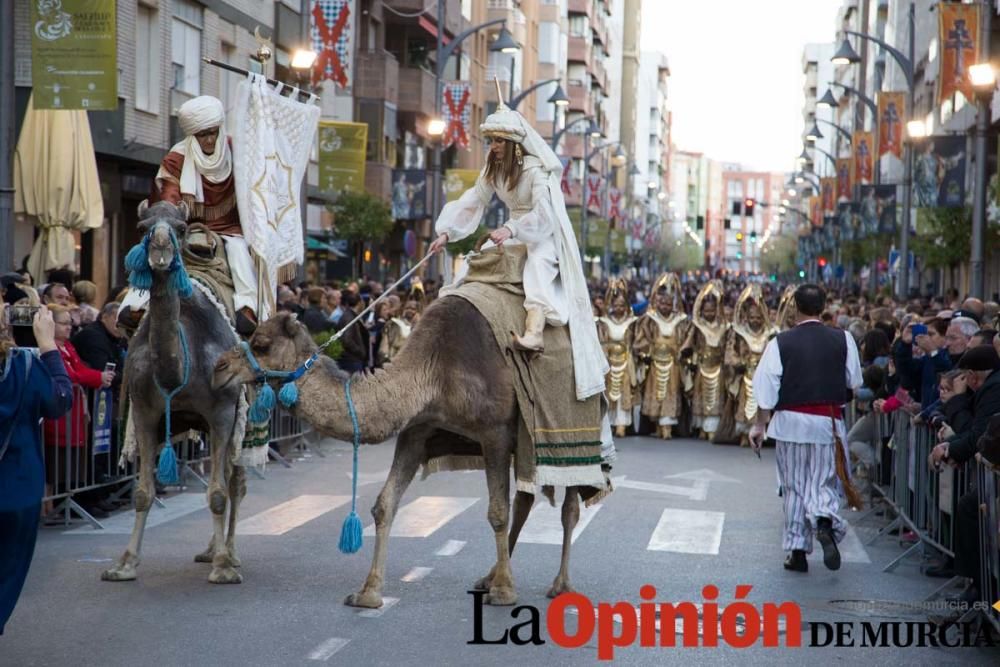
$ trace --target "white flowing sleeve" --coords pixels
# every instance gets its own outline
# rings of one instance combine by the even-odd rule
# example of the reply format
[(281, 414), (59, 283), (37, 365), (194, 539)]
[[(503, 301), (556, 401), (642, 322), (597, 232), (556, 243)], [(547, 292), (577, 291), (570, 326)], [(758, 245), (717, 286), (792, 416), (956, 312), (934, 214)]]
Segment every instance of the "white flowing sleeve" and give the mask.
[(529, 171), (532, 179), (531, 190), (532, 211), (517, 219), (511, 219), (504, 224), (511, 232), (514, 238), (529, 246), (534, 245), (546, 240), (553, 238), (555, 231), (555, 222), (552, 215), (552, 204), (549, 183), (548, 173), (538, 168)]
[(486, 207), (491, 201), (494, 191), (481, 173), (474, 187), (468, 190), (457, 200), (445, 204), (435, 224), (435, 235), (446, 233), (450, 242), (460, 241), (474, 233), (479, 226), (485, 213)]
[(754, 396), (759, 407), (766, 410), (773, 409), (777, 403), (783, 369), (776, 337), (768, 343), (755, 371), (752, 381)]

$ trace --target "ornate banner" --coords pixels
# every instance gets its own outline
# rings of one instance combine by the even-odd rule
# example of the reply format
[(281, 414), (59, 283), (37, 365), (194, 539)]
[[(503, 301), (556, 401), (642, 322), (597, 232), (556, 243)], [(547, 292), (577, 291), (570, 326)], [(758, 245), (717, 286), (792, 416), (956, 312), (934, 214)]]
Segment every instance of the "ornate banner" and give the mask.
[[(117, 74), (116, 5), (115, 0), (31, 0), (30, 20), (31, 30), (31, 60), (34, 109), (46, 109), (118, 110)], [(13, 90), (3, 94), (13, 94)]]
[(965, 201), (965, 158), (966, 136), (934, 136), (929, 137), (916, 147), (918, 152), (914, 159), (913, 180), (915, 205), (919, 207), (961, 207)]
[(978, 55), (979, 34), (978, 5), (947, 2), (940, 2), (936, 5), (939, 16), (939, 40), (940, 62), (938, 105), (948, 99), (956, 92), (961, 92), (968, 101), (974, 100), (972, 85), (968, 75), (968, 67), (976, 62)]
[(889, 152), (899, 158), (902, 158), (902, 147), (905, 101), (905, 92), (878, 92), (878, 156), (881, 157)]
[(570, 176), (570, 171), (572, 162), (569, 157), (559, 158), (563, 164), (563, 167), (561, 177), (561, 189), (565, 197), (571, 195)]
[(335, 193), (347, 190), (362, 192), (365, 188), (365, 174), (368, 124), (332, 121), (320, 121), (319, 126), (319, 157), (318, 161), (319, 177), (318, 187), (321, 191)]
[(861, 191), (861, 198), (859, 215), (862, 230), (868, 235), (879, 233), (894, 233), (896, 226), (896, 185), (880, 185), (878, 186), (862, 186)]
[(471, 89), (471, 83), (467, 81), (456, 81), (443, 84), (443, 96), (442, 115), (446, 126), (442, 138), (443, 147), (447, 148), (454, 144), (463, 150), (469, 147), (469, 128), (471, 116), (471, 105), (470, 101)]
[(312, 11), (311, 34), (313, 49), (318, 55), (312, 69), (312, 80), (315, 87), (325, 80), (332, 80), (343, 89), (350, 85), (353, 66), (354, 0), (315, 0)]
[(614, 187), (609, 187), (607, 195), (608, 203), (607, 209), (608, 213), (608, 219), (613, 223), (618, 223), (624, 219), (622, 207), (624, 203), (621, 191)]
[(836, 208), (836, 177), (820, 178), (822, 205), (822, 210), (827, 214), (832, 214)]
[(837, 185), (837, 200), (849, 200), (853, 199), (852, 160), (849, 158), (836, 159)]
[(823, 215), (821, 197), (817, 195), (809, 197), (809, 202), (810, 222), (815, 227), (822, 227), (823, 223)]
[(857, 131), (853, 133), (852, 146), (852, 152), (854, 160), (853, 169), (853, 179), (854, 183), (860, 185), (869, 184), (873, 182), (873, 136), (871, 132), (865, 132)]
[(458, 199), (466, 191), (474, 187), (480, 171), (476, 169), (447, 169), (445, 177), (444, 185), (445, 199), (447, 203)]
[(594, 210), (601, 213), (601, 204), (600, 193), (602, 186), (602, 178), (595, 175), (586, 177), (586, 186), (585, 199), (588, 210)]
[(395, 220), (418, 220), (429, 216), (429, 195), (433, 189), (428, 183), (428, 172), (420, 169), (397, 169), (393, 171), (392, 202), (392, 215)]

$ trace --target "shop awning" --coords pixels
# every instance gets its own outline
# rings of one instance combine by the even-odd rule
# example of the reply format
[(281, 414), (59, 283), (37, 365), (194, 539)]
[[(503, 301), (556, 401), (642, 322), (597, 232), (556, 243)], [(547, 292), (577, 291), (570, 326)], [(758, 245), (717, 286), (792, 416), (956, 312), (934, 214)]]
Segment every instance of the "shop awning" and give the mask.
[(318, 251), (325, 252), (339, 258), (344, 258), (348, 256), (335, 247), (327, 243), (321, 241), (312, 236), (308, 236), (306, 249), (309, 251)]

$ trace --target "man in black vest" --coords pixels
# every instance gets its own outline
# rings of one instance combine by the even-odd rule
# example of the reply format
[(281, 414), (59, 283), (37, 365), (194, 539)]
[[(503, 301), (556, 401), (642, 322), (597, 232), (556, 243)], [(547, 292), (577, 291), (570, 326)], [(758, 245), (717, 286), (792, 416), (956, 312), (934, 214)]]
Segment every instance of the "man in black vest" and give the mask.
[(823, 325), (819, 318), (825, 307), (825, 294), (818, 285), (806, 284), (795, 289), (794, 300), (798, 312), (796, 326), (780, 334), (768, 343), (754, 375), (753, 387), (759, 408), (756, 422), (750, 432), (751, 443), (758, 451), (766, 436), (776, 440), (776, 455), (783, 500), (784, 522), (783, 549), (789, 552), (784, 564), (785, 569), (803, 572), (808, 570), (806, 555), (812, 551), (814, 533), (823, 548), (824, 563), (831, 571), (840, 568), (840, 554), (836, 545), (846, 534), (846, 524), (838, 515), (843, 489), (852, 505), (860, 505), (860, 501), (847, 479), (846, 436), (842, 415), (844, 404), (850, 400), (852, 391), (863, 383), (857, 348), (851, 333)]

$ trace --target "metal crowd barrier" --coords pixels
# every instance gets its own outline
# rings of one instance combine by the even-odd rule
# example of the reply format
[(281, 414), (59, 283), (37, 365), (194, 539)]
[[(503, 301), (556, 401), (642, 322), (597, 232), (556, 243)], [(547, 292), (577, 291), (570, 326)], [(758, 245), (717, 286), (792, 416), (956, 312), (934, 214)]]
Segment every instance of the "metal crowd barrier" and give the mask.
[[(41, 420), (40, 433), (46, 470), (46, 483), (43, 501), (44, 523), (68, 525), (79, 518), (98, 529), (103, 529), (103, 525), (85, 506), (103, 499), (116, 502), (132, 493), (138, 469), (136, 463), (128, 463), (122, 467), (118, 466), (124, 442), (125, 419), (118, 405), (108, 406), (106, 399), (101, 401), (102, 392), (73, 385), (73, 407), (67, 415), (55, 420)], [(290, 446), (300, 450), (309, 450), (323, 458), (322, 450), (315, 445), (319, 439), (311, 427), (279, 406), (273, 412), (270, 426), (269, 457), (287, 467), (293, 466), (282, 452)], [(211, 452), (208, 436), (193, 430), (174, 435), (171, 441), (178, 459), (180, 486), (185, 486), (192, 479), (207, 490), (211, 466)], [(107, 417), (107, 427), (95, 435), (94, 423), (102, 413)], [(257, 469), (251, 469), (259, 477), (264, 477)]]
[[(991, 605), (1000, 598), (1000, 467), (994, 466), (980, 458), (976, 467), (977, 479), (980, 501), (980, 578), (981, 584), (980, 599)], [(987, 609), (984, 614), (996, 631), (1000, 634), (1000, 614), (994, 613), (992, 609)]]

